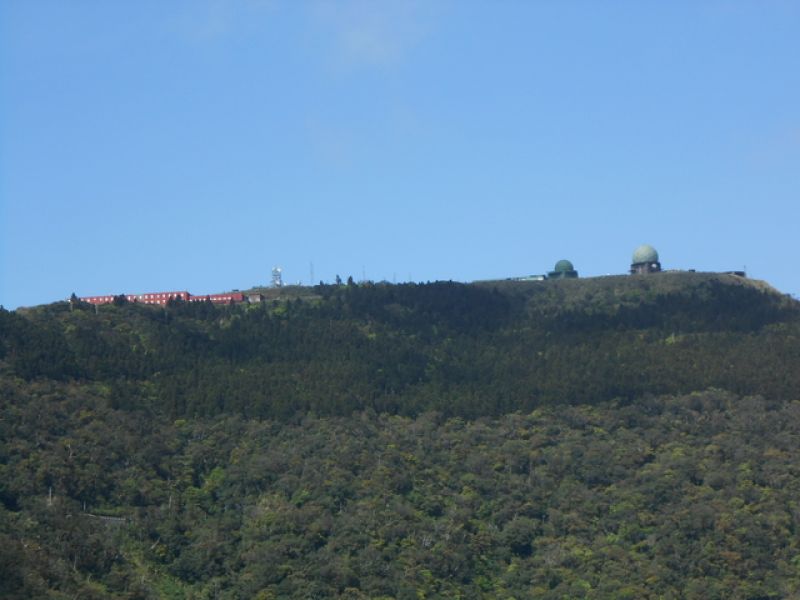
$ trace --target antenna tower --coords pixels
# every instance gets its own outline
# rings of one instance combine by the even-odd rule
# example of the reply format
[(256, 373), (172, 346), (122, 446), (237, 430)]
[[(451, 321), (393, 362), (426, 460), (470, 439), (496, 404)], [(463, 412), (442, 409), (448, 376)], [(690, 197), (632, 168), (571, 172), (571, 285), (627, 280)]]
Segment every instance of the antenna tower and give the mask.
[(273, 287), (283, 287), (282, 275), (282, 271), (281, 267), (277, 266), (272, 269), (272, 278), (271, 283)]

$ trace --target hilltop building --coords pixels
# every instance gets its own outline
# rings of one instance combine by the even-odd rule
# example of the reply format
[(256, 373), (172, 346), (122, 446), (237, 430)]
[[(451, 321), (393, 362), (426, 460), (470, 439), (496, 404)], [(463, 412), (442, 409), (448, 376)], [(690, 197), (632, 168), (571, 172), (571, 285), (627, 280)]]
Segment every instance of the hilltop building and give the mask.
[(124, 294), (120, 296), (110, 295), (79, 297), (80, 301), (95, 305), (112, 304), (116, 298), (124, 297), (127, 302), (154, 305), (167, 305), (170, 301), (199, 302), (209, 301), (215, 304), (225, 304), (247, 302), (259, 302), (263, 300), (263, 294), (244, 294), (238, 291), (234, 292), (200, 295), (193, 295), (186, 291), (172, 291), (168, 292), (159, 292), (140, 294)]
[[(165, 305), (171, 300), (190, 301), (191, 295), (185, 291), (169, 291), (167, 292), (159, 292), (140, 294), (123, 294), (125, 300), (129, 302), (136, 302), (146, 304)], [(112, 303), (119, 296), (111, 295), (104, 295), (102, 296), (86, 296), (78, 298), (81, 301), (95, 305), (108, 304)]]
[(638, 247), (634, 252), (632, 258), (632, 263), (630, 269), (630, 274), (646, 274), (660, 272), (661, 268), (658, 252), (652, 246), (644, 244)]
[(537, 275), (532, 275), (510, 278), (508, 279), (515, 281), (542, 281), (546, 280), (547, 276), (543, 274), (535, 274)]
[(579, 273), (574, 268), (573, 264), (569, 260), (561, 259), (555, 265), (553, 271), (548, 272), (547, 279), (556, 279), (577, 278)]

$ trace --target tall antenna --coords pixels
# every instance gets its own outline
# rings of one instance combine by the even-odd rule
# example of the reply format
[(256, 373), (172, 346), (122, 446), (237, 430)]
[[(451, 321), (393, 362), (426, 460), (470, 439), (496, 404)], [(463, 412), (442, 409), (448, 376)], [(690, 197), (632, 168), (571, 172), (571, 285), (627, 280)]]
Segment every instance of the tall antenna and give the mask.
[(272, 278), (271, 283), (273, 287), (283, 287), (282, 276), (282, 271), (281, 267), (277, 266), (272, 268)]

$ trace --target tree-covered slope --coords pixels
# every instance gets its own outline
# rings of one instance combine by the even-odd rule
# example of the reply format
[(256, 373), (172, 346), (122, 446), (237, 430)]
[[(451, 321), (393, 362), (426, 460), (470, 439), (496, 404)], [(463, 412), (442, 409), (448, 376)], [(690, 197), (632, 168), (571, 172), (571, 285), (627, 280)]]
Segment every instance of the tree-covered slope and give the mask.
[(0, 427), (5, 442), (0, 463), (0, 596), (7, 598), (397, 598), (480, 598), (735, 599), (790, 598), (800, 594), (800, 504), (800, 405), (796, 402), (771, 402), (713, 391), (677, 397), (647, 397), (625, 405), (615, 403), (548, 408), (468, 421), (431, 412), (412, 418), (367, 412), (344, 417), (306, 417), (293, 423), (247, 420), (234, 416), (174, 421), (108, 407), (99, 390), (42, 382), (1, 389), (6, 402)]
[(612, 277), (573, 281), (322, 286), (253, 306), (172, 305), (164, 309), (120, 303), (99, 308), (61, 303), (14, 312), (0, 311), (0, 598), (228, 598), (645, 598), (740, 599), (789, 598), (800, 595), (800, 472), (800, 316), (797, 303), (765, 285), (731, 276), (665, 272), (656, 277)]
[(290, 298), (252, 306), (173, 305), (165, 310), (133, 305), (74, 308), (63, 303), (19, 313), (0, 312), (0, 350), (9, 373), (27, 380), (44, 378), (105, 383), (112, 406), (147, 409), (174, 417), (236, 412), (245, 416), (282, 419), (313, 409), (317, 414), (342, 415), (366, 408), (411, 416), (427, 409), (468, 418), (561, 403), (582, 403), (640, 396), (644, 393), (682, 393), (712, 387), (781, 398), (800, 388), (800, 313), (798, 303), (762, 285), (732, 276), (689, 273), (665, 273), (652, 277), (618, 277), (542, 282), (499, 282), (477, 285), (462, 284), (319, 286), (311, 299)]

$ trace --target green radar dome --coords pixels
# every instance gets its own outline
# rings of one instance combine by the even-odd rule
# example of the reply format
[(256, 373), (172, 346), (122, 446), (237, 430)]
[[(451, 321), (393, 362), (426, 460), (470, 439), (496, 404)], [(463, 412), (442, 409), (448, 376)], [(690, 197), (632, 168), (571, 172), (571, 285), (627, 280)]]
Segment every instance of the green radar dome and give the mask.
[(574, 271), (574, 267), (572, 263), (568, 260), (563, 259), (558, 261), (555, 265), (554, 270), (556, 272), (567, 272)]
[(652, 246), (644, 244), (640, 246), (634, 251), (632, 259), (632, 264), (651, 263), (659, 263), (659, 256), (657, 251)]
[(578, 274), (570, 260), (561, 259), (555, 265), (554, 270), (547, 274), (547, 279), (554, 279), (577, 278)]

